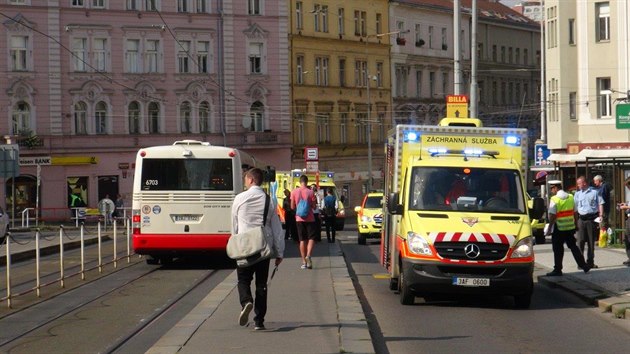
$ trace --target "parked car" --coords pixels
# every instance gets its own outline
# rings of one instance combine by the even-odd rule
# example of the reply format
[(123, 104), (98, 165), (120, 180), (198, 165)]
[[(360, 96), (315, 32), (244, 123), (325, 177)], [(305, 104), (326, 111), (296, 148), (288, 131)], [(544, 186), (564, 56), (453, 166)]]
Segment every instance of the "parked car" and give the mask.
[(368, 238), (376, 238), (380, 240), (383, 217), (383, 192), (370, 192), (364, 196), (361, 206), (356, 206), (354, 210), (357, 214), (358, 240), (358, 244), (365, 245)]
[(9, 223), (10, 223), (8, 214), (0, 207), (0, 243), (3, 243), (6, 236), (9, 230)]

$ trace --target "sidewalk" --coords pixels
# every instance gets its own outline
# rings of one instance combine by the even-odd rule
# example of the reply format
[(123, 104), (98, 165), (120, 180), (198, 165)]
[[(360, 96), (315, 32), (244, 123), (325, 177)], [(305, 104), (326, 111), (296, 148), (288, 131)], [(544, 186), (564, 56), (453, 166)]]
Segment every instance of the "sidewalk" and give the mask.
[[(630, 307), (630, 267), (621, 264), (628, 259), (624, 248), (613, 248), (609, 247), (603, 248), (595, 247), (595, 255), (594, 260), (598, 268), (591, 270), (586, 274), (578, 268), (569, 249), (565, 245), (565, 250), (563, 262), (563, 276), (553, 277), (542, 275), (538, 277), (538, 282), (553, 287), (559, 287), (576, 295), (589, 303), (599, 307), (605, 311), (615, 311), (614, 307)], [(549, 239), (546, 244), (534, 246), (537, 266), (545, 267), (544, 273), (552, 270), (554, 264), (552, 247)], [(617, 309), (616, 316), (630, 319), (630, 310), (621, 311)]]
[(316, 245), (313, 256), (313, 270), (300, 270), (301, 260), (296, 246), (289, 241), (286, 248), (285, 257), (269, 286), (268, 311), (265, 321), (266, 331), (253, 331), (253, 310), (250, 316), (250, 324), (246, 327), (238, 326), (238, 317), (241, 308), (236, 287), (236, 271), (220, 284), (185, 317), (153, 346), (147, 353), (199, 353), (203, 352), (242, 353), (373, 353), (374, 351), (366, 320), (338, 244), (320, 243)]

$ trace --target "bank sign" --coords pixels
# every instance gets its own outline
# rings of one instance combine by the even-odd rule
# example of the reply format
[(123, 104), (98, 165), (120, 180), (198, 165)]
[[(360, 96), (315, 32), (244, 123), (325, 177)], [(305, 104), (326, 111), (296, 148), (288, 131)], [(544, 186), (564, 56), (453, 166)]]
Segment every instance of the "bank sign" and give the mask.
[(630, 129), (630, 104), (625, 103), (627, 104), (617, 104), (616, 109), (616, 128), (619, 129)]
[(45, 165), (50, 165), (52, 164), (52, 160), (50, 156), (40, 156), (38, 157), (20, 157), (19, 160), (19, 165), (22, 166), (26, 166)]

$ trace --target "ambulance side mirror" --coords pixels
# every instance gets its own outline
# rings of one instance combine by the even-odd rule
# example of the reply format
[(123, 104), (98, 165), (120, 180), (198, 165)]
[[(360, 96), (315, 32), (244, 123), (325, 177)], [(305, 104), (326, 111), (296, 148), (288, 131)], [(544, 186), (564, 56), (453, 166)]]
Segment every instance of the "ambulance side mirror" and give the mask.
[(395, 193), (390, 193), (388, 197), (388, 211), (390, 214), (397, 215), (401, 215), (403, 212), (403, 206), (399, 204), (398, 205), (399, 197), (399, 193), (397, 192), (393, 192)]
[(539, 219), (543, 217), (545, 210), (545, 203), (543, 199), (539, 197), (537, 197), (532, 199), (532, 203), (533, 205), (529, 210), (529, 215), (531, 219)]

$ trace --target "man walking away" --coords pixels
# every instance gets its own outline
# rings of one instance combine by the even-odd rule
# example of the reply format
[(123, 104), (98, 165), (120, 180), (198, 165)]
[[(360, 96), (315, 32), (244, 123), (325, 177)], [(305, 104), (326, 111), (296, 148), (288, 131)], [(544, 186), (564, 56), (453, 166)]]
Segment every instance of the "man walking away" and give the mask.
[(580, 176), (576, 182), (578, 189), (574, 196), (575, 208), (578, 214), (578, 244), (581, 252), (584, 253), (585, 244), (588, 244), (587, 263), (591, 268), (599, 268), (594, 263), (594, 248), (595, 240), (599, 230), (595, 218), (603, 216), (603, 207), (604, 201), (597, 191), (588, 185), (584, 176)]
[[(263, 180), (263, 171), (257, 168), (252, 168), (245, 173), (244, 182), (247, 190), (235, 196), (231, 209), (232, 229), (232, 235), (265, 225), (266, 233), (273, 235), (273, 249), (275, 256), (275, 265), (282, 263), (285, 244), (281, 226), (276, 210), (275, 202), (270, 198), (260, 186)], [(248, 324), (250, 311), (254, 308), (255, 315), (254, 319), (255, 325), (255, 330), (265, 330), (264, 321), (267, 310), (267, 285), (270, 260), (266, 259), (247, 267), (237, 268), (238, 290), (240, 303), (242, 307), (239, 317), (239, 325), (244, 326)], [(256, 284), (255, 301), (252, 296), (251, 285), (254, 275)], [(269, 200), (268, 212), (266, 221), (263, 220), (264, 210), (268, 198)]]
[(336, 198), (333, 192), (333, 189), (329, 187), (327, 190), (327, 194), (324, 200), (324, 212), (325, 218), (326, 234), (328, 243), (335, 243), (336, 232), (335, 228), (337, 209), (338, 211), (338, 203)]
[[(305, 174), (300, 177), (300, 186), (295, 189), (291, 192), (291, 209), (296, 210), (296, 223), (298, 234), (299, 244), (299, 248), (302, 260), (302, 264), (301, 269), (312, 269), (312, 261), (311, 256), (314, 246), (316, 238), (316, 232), (315, 219), (313, 211), (316, 205), (316, 198), (313, 191), (307, 187), (308, 178)], [(300, 214), (303, 208), (298, 208), (300, 202), (307, 204), (304, 214)]]
[(586, 264), (583, 255), (576, 244), (575, 233), (575, 222), (574, 199), (572, 195), (563, 191), (561, 181), (557, 180), (553, 180), (548, 182), (552, 195), (548, 209), (549, 221), (549, 230), (552, 234), (552, 247), (554, 255), (554, 267), (553, 271), (546, 274), (548, 276), (562, 276), (564, 249), (565, 242), (571, 251), (578, 266), (586, 273), (592, 268)]

